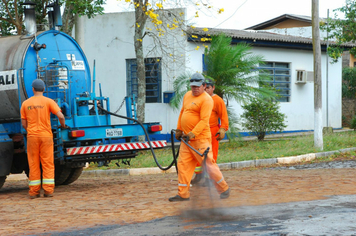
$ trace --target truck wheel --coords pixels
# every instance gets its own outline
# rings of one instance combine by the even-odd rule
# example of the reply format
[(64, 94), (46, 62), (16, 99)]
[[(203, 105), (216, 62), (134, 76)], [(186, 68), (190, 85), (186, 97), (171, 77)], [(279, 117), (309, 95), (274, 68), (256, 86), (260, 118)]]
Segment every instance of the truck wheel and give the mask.
[(72, 168), (71, 172), (69, 176), (65, 182), (64, 181), (63, 185), (67, 185), (72, 183), (77, 180), (80, 176), (83, 170), (83, 167), (78, 167), (80, 168)]
[(55, 184), (56, 186), (61, 185), (66, 181), (71, 173), (71, 168), (69, 167), (57, 165), (55, 167)]
[(0, 176), (0, 189), (2, 187), (5, 182), (5, 181), (7, 177), (8, 176)]

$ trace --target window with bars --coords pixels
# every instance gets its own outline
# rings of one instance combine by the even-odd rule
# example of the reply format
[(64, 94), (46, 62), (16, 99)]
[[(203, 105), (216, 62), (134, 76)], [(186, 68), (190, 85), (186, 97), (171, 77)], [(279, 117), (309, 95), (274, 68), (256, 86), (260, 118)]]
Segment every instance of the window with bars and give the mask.
[[(161, 89), (162, 85), (161, 80), (161, 58), (145, 58), (146, 84), (146, 103), (161, 103)], [(131, 96), (134, 94), (136, 98), (138, 94), (137, 64), (136, 59), (126, 59), (127, 79), (127, 96), (133, 97)]]
[(281, 102), (288, 102), (290, 101), (291, 93), (291, 78), (290, 63), (276, 62), (265, 62), (265, 64), (259, 66), (258, 68), (260, 72), (260, 73), (264, 73), (268, 77), (267, 84), (276, 88), (277, 92), (279, 96), (278, 100)]

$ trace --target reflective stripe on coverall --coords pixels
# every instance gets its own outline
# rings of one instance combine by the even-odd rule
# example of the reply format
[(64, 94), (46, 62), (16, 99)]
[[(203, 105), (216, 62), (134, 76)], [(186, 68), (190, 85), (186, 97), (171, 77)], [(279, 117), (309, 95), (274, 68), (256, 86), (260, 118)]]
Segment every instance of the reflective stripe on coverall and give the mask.
[[(179, 171), (178, 180), (178, 195), (184, 198), (190, 198), (190, 182), (193, 175), (196, 162), (202, 163), (204, 157), (199, 155), (182, 142), (180, 148), (179, 152), (178, 167)], [(207, 147), (210, 147), (206, 162), (206, 169), (216, 188), (219, 194), (226, 191), (229, 188), (218, 166), (213, 158), (213, 153), (211, 148), (210, 139), (199, 139), (189, 141), (189, 143), (193, 148), (202, 153), (206, 150)]]
[(37, 137), (29, 136), (27, 144), (27, 150), (28, 162), (30, 171), (29, 176), (29, 194), (32, 196), (36, 195), (40, 193), (41, 185), (41, 170), (40, 166), (42, 167), (43, 173), (42, 187), (46, 194), (52, 194), (54, 191), (55, 182), (54, 177), (54, 166), (53, 145), (53, 141), (52, 137)]

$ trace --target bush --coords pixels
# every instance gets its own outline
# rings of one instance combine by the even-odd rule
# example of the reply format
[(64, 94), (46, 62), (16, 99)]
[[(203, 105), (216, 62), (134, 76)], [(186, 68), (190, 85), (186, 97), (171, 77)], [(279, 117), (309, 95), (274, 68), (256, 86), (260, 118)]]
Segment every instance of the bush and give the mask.
[(351, 121), (350, 124), (350, 128), (356, 130), (356, 116), (354, 116)]
[(242, 121), (242, 125), (245, 129), (249, 130), (250, 134), (257, 136), (258, 140), (260, 141), (264, 140), (265, 135), (272, 132), (283, 131), (286, 126), (284, 122), (286, 117), (285, 114), (279, 112), (279, 103), (269, 100), (265, 100), (253, 98), (250, 103), (242, 106), (245, 111), (241, 116), (243, 120)]
[(342, 97), (345, 98), (351, 99), (355, 99), (356, 89), (356, 68), (354, 67), (352, 68), (348, 67), (347, 67), (342, 70), (342, 81), (343, 79), (342, 86)]

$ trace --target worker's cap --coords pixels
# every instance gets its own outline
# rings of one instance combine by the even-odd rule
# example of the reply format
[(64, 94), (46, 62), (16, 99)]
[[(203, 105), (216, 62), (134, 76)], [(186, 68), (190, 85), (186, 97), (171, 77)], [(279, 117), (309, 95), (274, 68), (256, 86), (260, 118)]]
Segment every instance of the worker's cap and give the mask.
[(39, 79), (35, 79), (32, 83), (32, 87), (33, 87), (35, 91), (44, 91), (45, 87), (45, 82), (44, 84), (43, 80)]
[(190, 81), (190, 86), (200, 86), (205, 83), (205, 78), (199, 73), (195, 73), (191, 76)]
[(215, 84), (215, 83), (212, 79), (208, 78), (206, 78), (205, 81), (207, 86), (214, 86)]

